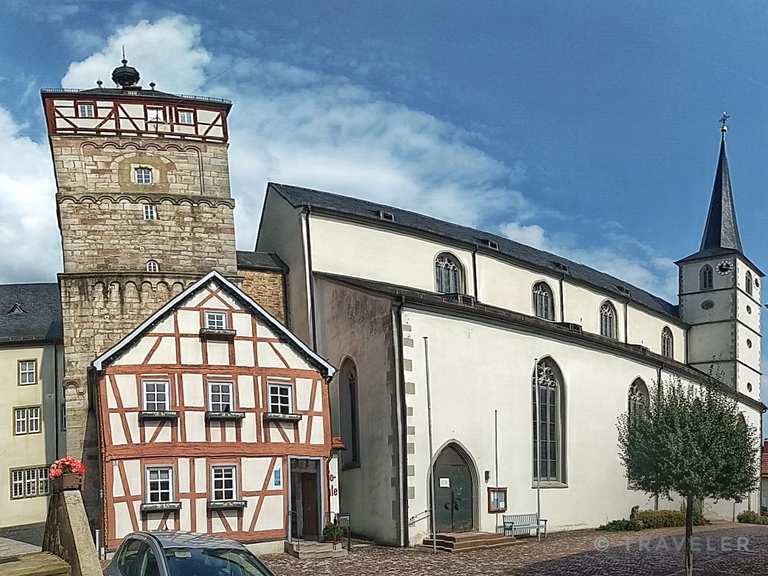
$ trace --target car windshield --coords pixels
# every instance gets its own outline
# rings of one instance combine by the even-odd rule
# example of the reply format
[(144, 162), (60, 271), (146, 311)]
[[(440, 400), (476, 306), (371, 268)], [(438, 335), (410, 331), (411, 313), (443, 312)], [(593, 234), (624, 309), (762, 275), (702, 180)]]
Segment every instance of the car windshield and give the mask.
[(271, 572), (265, 567), (251, 554), (243, 550), (231, 549), (181, 548), (166, 549), (165, 553), (169, 576), (272, 576)]

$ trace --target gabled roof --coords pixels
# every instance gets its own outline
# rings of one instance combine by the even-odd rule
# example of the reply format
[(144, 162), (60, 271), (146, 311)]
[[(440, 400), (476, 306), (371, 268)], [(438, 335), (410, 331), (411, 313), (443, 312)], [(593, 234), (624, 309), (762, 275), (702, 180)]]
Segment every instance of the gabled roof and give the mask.
[(61, 342), (63, 338), (59, 289), (57, 283), (33, 283), (31, 284), (10, 284), (0, 285), (0, 343), (55, 342)]
[(92, 366), (99, 372), (119, 354), (130, 346), (134, 340), (168, 315), (172, 309), (184, 302), (213, 279), (230, 294), (246, 306), (245, 307), (265, 321), (284, 341), (294, 346), (298, 353), (318, 368), (323, 375), (329, 378), (335, 373), (335, 368), (307, 346), (286, 327), (277, 320), (239, 288), (216, 271), (212, 271), (166, 303), (163, 307), (149, 317), (140, 325), (114, 346), (102, 354), (92, 362)]
[(295, 208), (308, 207), (315, 211), (330, 213), (368, 222), (375, 225), (405, 230), (412, 234), (426, 234), (438, 237), (445, 241), (463, 244), (469, 248), (476, 247), (479, 252), (495, 257), (504, 256), (525, 265), (592, 286), (621, 300), (626, 299), (683, 325), (676, 305), (615, 277), (562, 257), (519, 243), (498, 235), (436, 219), (428, 216), (360, 199), (299, 187), (269, 182), (268, 188), (281, 196)]

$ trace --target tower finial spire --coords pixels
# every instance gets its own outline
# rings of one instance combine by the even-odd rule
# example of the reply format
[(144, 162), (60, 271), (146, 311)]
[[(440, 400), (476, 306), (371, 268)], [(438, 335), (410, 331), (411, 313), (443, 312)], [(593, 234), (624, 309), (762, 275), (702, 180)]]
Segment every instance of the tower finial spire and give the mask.
[(127, 65), (127, 60), (125, 52), (125, 47), (123, 44), (122, 49), (122, 61), (121, 61), (124, 66)]
[(727, 123), (731, 116), (726, 113), (728, 112), (722, 112), (719, 122), (720, 124), (721, 139), (725, 137), (725, 133), (729, 130), (728, 129)]

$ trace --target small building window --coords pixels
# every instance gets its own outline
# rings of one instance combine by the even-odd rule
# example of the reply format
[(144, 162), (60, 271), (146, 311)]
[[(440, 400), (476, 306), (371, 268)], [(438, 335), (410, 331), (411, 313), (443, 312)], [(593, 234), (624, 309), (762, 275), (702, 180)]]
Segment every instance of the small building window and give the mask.
[(538, 282), (533, 287), (533, 303), (535, 315), (536, 317), (551, 321), (554, 320), (554, 301), (552, 291), (548, 284), (545, 282)]
[(745, 287), (747, 294), (752, 295), (753, 293), (753, 277), (750, 271), (746, 271), (745, 282)]
[(601, 305), (600, 312), (600, 335), (613, 339), (618, 339), (617, 317), (617, 313), (615, 308), (611, 302), (606, 301)]
[(67, 423), (66, 419), (67, 417), (66, 402), (62, 402), (60, 405), (60, 419), (61, 431), (67, 431)]
[(231, 412), (233, 409), (232, 394), (232, 382), (216, 381), (218, 382), (209, 382), (209, 410), (212, 412)]
[(95, 107), (93, 103), (79, 103), (77, 106), (78, 113), (78, 117), (83, 118), (95, 118)]
[(143, 185), (151, 185), (153, 182), (153, 178), (152, 169), (148, 167), (134, 167), (134, 175), (136, 184)]
[(146, 500), (147, 503), (162, 503), (173, 502), (173, 493), (172, 470), (171, 466), (165, 466), (161, 467), (148, 467), (146, 474), (146, 487), (147, 485)]
[(31, 407), (14, 408), (14, 430), (15, 435), (22, 435), (39, 433), (41, 431), (40, 412), (40, 406), (35, 406)]
[(463, 293), (463, 273), (461, 265), (455, 257), (447, 253), (443, 253), (438, 255), (435, 261), (435, 286), (438, 293), (448, 294)]
[(700, 290), (709, 290), (713, 288), (713, 278), (714, 280), (713, 270), (711, 266), (707, 264), (703, 266), (700, 270)]
[(11, 499), (29, 498), (39, 496), (44, 496), (49, 493), (48, 466), (37, 466), (28, 468), (14, 469), (10, 471), (10, 495)]
[(157, 213), (156, 206), (151, 204), (143, 204), (143, 212), (144, 220), (157, 220)]
[(214, 466), (212, 469), (212, 500), (217, 501), (227, 501), (236, 500), (236, 466)]
[(292, 404), (291, 400), (292, 392), (292, 387), (288, 384), (279, 384), (269, 383), (269, 412), (279, 414), (292, 414)]
[(168, 382), (164, 380), (143, 380), (144, 402), (144, 410), (150, 412), (163, 412), (169, 410), (168, 387)]
[(205, 328), (211, 330), (225, 330), (227, 327), (226, 318), (226, 314), (223, 312), (211, 312), (205, 311)]
[(178, 110), (178, 123), (185, 125), (194, 125), (194, 112), (191, 110)]
[(159, 272), (159, 265), (157, 261), (153, 260), (148, 260), (146, 263), (146, 271), (149, 272)]
[(18, 375), (18, 385), (32, 385), (37, 384), (37, 360), (32, 360), (23, 360), (19, 361), (18, 366), (19, 370)]
[(638, 378), (631, 384), (628, 397), (628, 415), (630, 422), (634, 422), (639, 417), (648, 409), (649, 403), (649, 395), (647, 387), (643, 380)]
[(162, 123), (164, 122), (164, 112), (162, 108), (147, 107), (147, 122)]
[(661, 352), (662, 356), (672, 359), (674, 358), (674, 343), (673, 336), (672, 332), (669, 327), (664, 327), (662, 331), (661, 338)]

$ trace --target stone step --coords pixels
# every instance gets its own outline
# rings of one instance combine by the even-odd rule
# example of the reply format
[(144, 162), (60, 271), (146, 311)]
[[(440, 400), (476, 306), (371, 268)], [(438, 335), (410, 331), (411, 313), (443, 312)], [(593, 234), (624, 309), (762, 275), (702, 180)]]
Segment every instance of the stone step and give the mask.
[(58, 557), (52, 554), (44, 552), (41, 552), (0, 558), (0, 573), (4, 576), (70, 576), (70, 569), (69, 565)]
[[(515, 544), (521, 540), (499, 534), (476, 532), (469, 533), (451, 534), (437, 534), (435, 540), (437, 549), (446, 551), (457, 552), (473, 550), (485, 548), (493, 548)], [(428, 537), (422, 541), (421, 547), (431, 549), (433, 544), (432, 538)]]
[(285, 552), (299, 559), (317, 559), (346, 557), (348, 552), (340, 543), (335, 545), (328, 542), (303, 541), (299, 542), (285, 542)]

